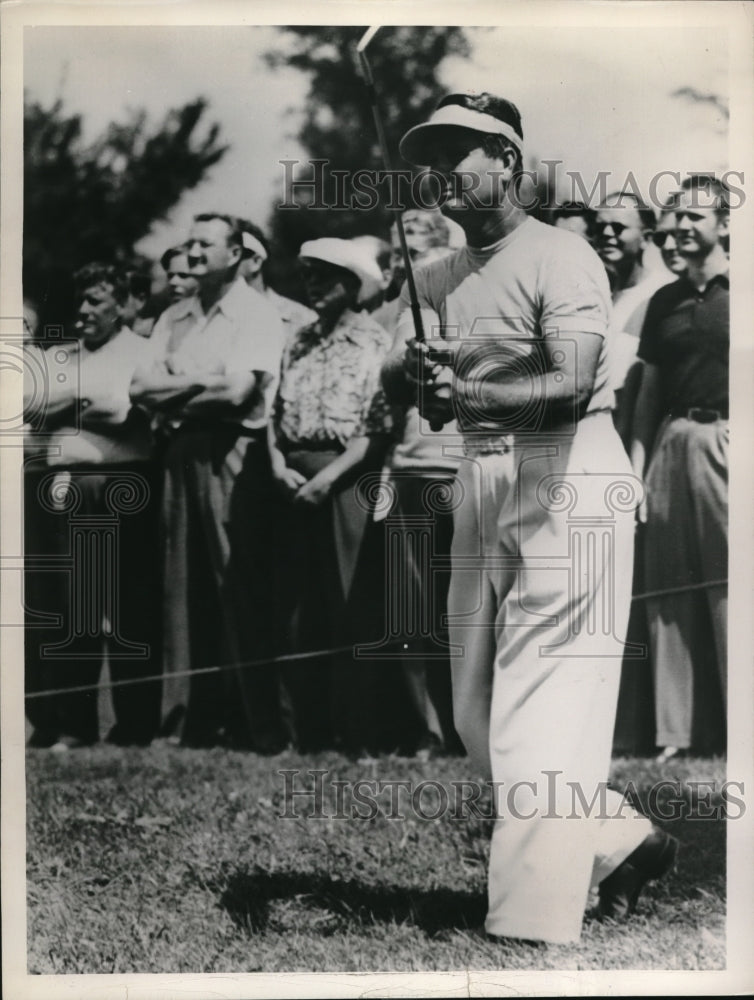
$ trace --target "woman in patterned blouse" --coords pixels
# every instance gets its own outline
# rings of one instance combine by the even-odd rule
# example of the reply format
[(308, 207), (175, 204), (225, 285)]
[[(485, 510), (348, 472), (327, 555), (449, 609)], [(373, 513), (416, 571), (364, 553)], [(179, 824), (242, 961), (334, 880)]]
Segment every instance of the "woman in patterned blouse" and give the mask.
[[(366, 313), (358, 310), (358, 300), (367, 298), (383, 278), (366, 249), (346, 240), (327, 238), (304, 243), (299, 255), (308, 297), (318, 320), (295, 333), (284, 351), (280, 383), (271, 421), (270, 450), (274, 478), (284, 499), (278, 512), (279, 545), (278, 606), (280, 632), (289, 651), (307, 652), (380, 639), (384, 590), (379, 574), (384, 562), (380, 549), (381, 525), (375, 524), (357, 482), (365, 472), (379, 469), (389, 440), (391, 416), (379, 384), (380, 367), (390, 348), (391, 336)], [(353, 750), (397, 749), (401, 741), (392, 721), (396, 716), (390, 663), (355, 659), (350, 651), (342, 656), (308, 659), (285, 667), (283, 680), (291, 710), (292, 735), (299, 748), (306, 751), (339, 744)]]

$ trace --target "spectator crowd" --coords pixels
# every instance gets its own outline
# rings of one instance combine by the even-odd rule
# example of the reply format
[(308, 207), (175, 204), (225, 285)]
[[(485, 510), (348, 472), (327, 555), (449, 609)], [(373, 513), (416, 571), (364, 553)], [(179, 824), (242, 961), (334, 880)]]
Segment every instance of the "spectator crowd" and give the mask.
[[(62, 752), (99, 741), (98, 684), (107, 664), (115, 723), (105, 738), (118, 745), (144, 745), (163, 737), (190, 747), (226, 746), (273, 754), (291, 744), (303, 752), (334, 748), (353, 753), (463, 752), (453, 720), (447, 609), (461, 436), (453, 422), (436, 434), (411, 397), (391, 394), (380, 370), (406, 339), (405, 266), (395, 225), (390, 234), (309, 240), (298, 253), (306, 304), (281, 295), (267, 283), (272, 248), (260, 227), (234, 216), (209, 211), (196, 216), (183, 244), (165, 250), (153, 275), (122, 264), (93, 262), (75, 275), (78, 311), (73, 329), (58, 340), (37, 329), (35, 303), (25, 303), (26, 369), (25, 529), (26, 687), (31, 746)], [(568, 202), (546, 220), (590, 244), (607, 272), (613, 305), (608, 335), (614, 423), (645, 493), (636, 511), (634, 592), (617, 729), (632, 750), (642, 729), (663, 760), (688, 752), (725, 750), (729, 309), (727, 188), (709, 175), (690, 175), (657, 213), (632, 192), (615, 192), (593, 207)], [(413, 268), (420, 269), (467, 253), (439, 210), (407, 209), (401, 216)]]

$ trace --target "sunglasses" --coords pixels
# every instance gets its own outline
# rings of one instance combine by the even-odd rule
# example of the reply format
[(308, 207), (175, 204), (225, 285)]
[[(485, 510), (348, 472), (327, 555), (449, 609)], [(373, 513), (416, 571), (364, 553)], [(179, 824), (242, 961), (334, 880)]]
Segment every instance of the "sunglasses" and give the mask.
[(317, 259), (301, 259), (299, 262), (299, 272), (305, 278), (311, 277), (314, 278), (330, 277), (338, 274), (341, 270), (341, 268), (331, 263)]
[(594, 223), (594, 230), (597, 236), (602, 236), (607, 228), (611, 229), (616, 237), (620, 237), (623, 231), (631, 227), (618, 222), (598, 222), (600, 221)]
[(666, 231), (652, 233), (652, 241), (658, 248), (662, 249), (665, 245), (668, 239), (671, 239), (677, 244), (674, 233)]

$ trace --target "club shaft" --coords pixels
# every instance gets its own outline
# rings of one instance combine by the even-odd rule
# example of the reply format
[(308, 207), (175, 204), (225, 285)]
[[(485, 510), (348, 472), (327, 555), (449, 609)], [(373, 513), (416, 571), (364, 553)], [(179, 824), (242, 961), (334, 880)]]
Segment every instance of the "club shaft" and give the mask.
[[(417, 341), (422, 342), (426, 340), (410, 256), (401, 215), (400, 205), (393, 209), (405, 267), (406, 280), (415, 332)], [(373, 117), (384, 164), (388, 173), (392, 173), (392, 164), (383, 123), (378, 105), (372, 72), (364, 49), (360, 48), (358, 52), (365, 80), (367, 94)], [(365, 36), (367, 45), (370, 39)]]

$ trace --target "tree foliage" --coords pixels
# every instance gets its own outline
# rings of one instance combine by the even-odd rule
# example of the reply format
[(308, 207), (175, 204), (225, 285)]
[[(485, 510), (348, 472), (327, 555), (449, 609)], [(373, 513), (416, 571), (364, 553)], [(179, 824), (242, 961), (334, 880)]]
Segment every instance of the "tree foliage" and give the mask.
[(219, 143), (219, 125), (213, 124), (202, 130), (199, 126), (206, 109), (206, 100), (199, 98), (167, 113), (159, 125), (151, 125), (144, 110), (134, 111), (125, 122), (113, 122), (89, 145), (83, 141), (81, 115), (67, 114), (60, 99), (48, 107), (26, 100), (24, 112), (24, 293), (39, 301), (48, 322), (63, 322), (71, 303), (63, 301), (73, 271), (91, 260), (116, 261), (132, 257), (134, 244), (177, 203), (184, 191), (197, 185), (228, 148)]
[(703, 92), (696, 88), (691, 86), (684, 86), (673, 91), (670, 96), (685, 99), (694, 103), (710, 105), (720, 118), (726, 122), (729, 121), (730, 113), (727, 99), (718, 94), (710, 92)]
[[(271, 67), (288, 66), (309, 75), (310, 85), (298, 138), (311, 158), (328, 160), (328, 171), (382, 170), (383, 164), (370, 106), (355, 49), (366, 27), (289, 26), (282, 29), (282, 47), (266, 55)], [(408, 129), (426, 118), (445, 92), (438, 79), (438, 71), (449, 56), (467, 58), (471, 49), (465, 31), (458, 27), (401, 27), (381, 29), (367, 49), (394, 169), (411, 169), (398, 155), (398, 140)], [(387, 235), (392, 218), (384, 196), (373, 210), (308, 208), (306, 193), (294, 191), (292, 200), (300, 204), (298, 210), (276, 208), (272, 220), (273, 235), (285, 257), (292, 258), (303, 240), (323, 235), (350, 236), (366, 233)], [(334, 200), (331, 188), (325, 190), (325, 200), (331, 205)], [(301, 177), (311, 177), (311, 168), (302, 169)]]

